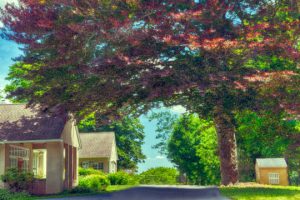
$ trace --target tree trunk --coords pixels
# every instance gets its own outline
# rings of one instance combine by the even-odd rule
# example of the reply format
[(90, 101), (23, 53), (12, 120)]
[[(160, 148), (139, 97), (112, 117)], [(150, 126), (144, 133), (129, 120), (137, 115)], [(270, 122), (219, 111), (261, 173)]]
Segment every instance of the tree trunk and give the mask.
[(221, 180), (223, 185), (225, 185), (234, 184), (238, 182), (238, 171), (237, 150), (235, 134), (235, 129), (232, 118), (229, 114), (224, 111), (223, 107), (220, 106), (215, 108), (214, 116), (214, 120), (217, 132), (218, 140), (218, 148), (220, 160), (221, 176)]

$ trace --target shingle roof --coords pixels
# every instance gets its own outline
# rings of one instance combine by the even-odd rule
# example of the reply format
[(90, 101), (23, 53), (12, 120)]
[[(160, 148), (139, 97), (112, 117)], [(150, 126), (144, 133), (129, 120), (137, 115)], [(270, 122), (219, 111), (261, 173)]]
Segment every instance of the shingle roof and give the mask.
[(99, 132), (97, 133), (80, 133), (80, 136), (82, 147), (79, 151), (79, 158), (98, 158), (100, 157), (107, 158), (111, 157), (112, 149), (114, 144), (115, 138), (115, 133), (113, 132)]
[(256, 164), (257, 162), (258, 167), (263, 168), (286, 168), (287, 166), (287, 164), (284, 158), (258, 158), (260, 159), (256, 159)]
[(58, 139), (60, 138), (67, 120), (67, 115), (51, 115), (45, 112), (41, 112), (37, 109), (31, 108), (27, 108), (25, 104), (0, 104), (0, 141), (13, 141), (36, 140)]

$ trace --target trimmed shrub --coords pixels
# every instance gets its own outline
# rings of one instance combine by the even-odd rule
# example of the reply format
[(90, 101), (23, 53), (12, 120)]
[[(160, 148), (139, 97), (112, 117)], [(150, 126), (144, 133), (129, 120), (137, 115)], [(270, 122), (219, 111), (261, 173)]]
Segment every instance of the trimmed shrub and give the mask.
[(138, 181), (136, 176), (131, 174), (129, 174), (123, 171), (118, 171), (120, 172), (110, 174), (109, 173), (108, 178), (110, 181), (111, 185), (134, 185), (138, 184)]
[(79, 176), (95, 175), (104, 175), (105, 173), (99, 170), (96, 170), (92, 168), (87, 168), (89, 169), (82, 168), (80, 167), (78, 171), (79, 171)]
[(1, 180), (8, 185), (10, 191), (13, 192), (20, 192), (28, 190), (28, 189), (31, 184), (33, 180), (34, 175), (31, 173), (20, 171), (17, 169), (12, 168), (7, 170), (4, 175), (1, 176)]
[(139, 175), (139, 182), (142, 184), (163, 184), (174, 185), (178, 183), (177, 181), (178, 179), (179, 174), (177, 170), (173, 168), (162, 167), (158, 167), (156, 168), (152, 168), (144, 172)]
[(79, 184), (78, 186), (82, 188), (80, 189), (90, 189), (92, 191), (105, 191), (106, 189), (110, 184), (110, 183), (107, 177), (102, 175), (86, 175), (88, 176), (81, 177), (79, 180)]

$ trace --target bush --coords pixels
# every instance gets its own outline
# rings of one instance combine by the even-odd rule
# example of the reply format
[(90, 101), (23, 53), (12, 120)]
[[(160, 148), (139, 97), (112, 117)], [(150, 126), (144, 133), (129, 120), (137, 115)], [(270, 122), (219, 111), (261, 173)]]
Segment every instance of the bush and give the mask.
[(109, 174), (108, 176), (109, 182), (110, 180), (111, 185), (133, 185), (138, 184), (138, 181), (136, 177), (134, 176), (136, 175), (129, 174), (123, 171), (118, 171), (120, 172)]
[(79, 176), (95, 175), (104, 175), (105, 173), (99, 170), (96, 170), (92, 168), (84, 169), (86, 168), (79, 168)]
[(30, 200), (32, 199), (28, 194), (24, 193), (20, 192), (22, 193), (13, 193), (9, 191), (2, 189), (0, 189), (0, 199), (3, 200)]
[(8, 185), (10, 191), (13, 192), (21, 192), (27, 190), (31, 184), (33, 180), (33, 174), (31, 173), (20, 171), (16, 169), (8, 169), (5, 173), (5, 174), (1, 176), (2, 181)]
[(76, 187), (70, 190), (71, 195), (72, 194), (79, 193), (81, 194), (84, 193), (88, 193), (93, 192), (90, 188), (79, 186)]
[(106, 190), (106, 189), (110, 184), (110, 183), (107, 177), (102, 175), (88, 175), (81, 178), (80, 178), (79, 182), (79, 186), (81, 189), (85, 189), (93, 191), (102, 191)]
[(177, 182), (179, 174), (177, 170), (173, 168), (159, 167), (156, 168), (152, 168), (144, 172), (139, 175), (139, 182), (142, 184), (166, 184), (173, 185), (179, 183)]

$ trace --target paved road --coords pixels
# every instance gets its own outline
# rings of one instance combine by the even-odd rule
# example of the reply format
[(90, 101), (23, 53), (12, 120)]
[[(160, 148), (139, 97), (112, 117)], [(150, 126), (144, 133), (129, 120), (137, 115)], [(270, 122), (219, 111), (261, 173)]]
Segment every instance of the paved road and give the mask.
[(59, 198), (53, 199), (48, 200), (65, 200), (69, 199), (76, 200), (205, 200), (228, 200), (220, 195), (218, 188), (214, 187), (185, 187), (163, 186), (141, 186), (109, 194), (101, 194), (92, 196), (78, 197)]

